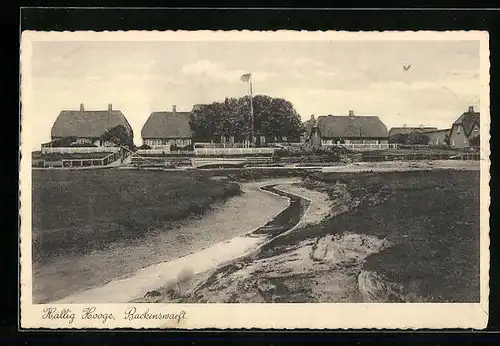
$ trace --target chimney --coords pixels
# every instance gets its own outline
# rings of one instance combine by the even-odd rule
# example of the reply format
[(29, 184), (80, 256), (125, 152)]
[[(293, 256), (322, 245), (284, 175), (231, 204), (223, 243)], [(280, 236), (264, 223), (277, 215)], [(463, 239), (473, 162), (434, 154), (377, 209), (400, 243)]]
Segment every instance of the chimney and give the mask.
[(176, 105), (173, 105), (172, 108), (172, 112), (175, 113), (176, 113)]
[(353, 110), (349, 110), (349, 116), (354, 116), (354, 111)]
[(112, 111), (112, 104), (110, 104), (112, 103), (108, 104), (108, 111)]
[(83, 112), (84, 112), (84, 105), (82, 102), (80, 105), (80, 111)]
[(473, 113), (474, 111), (474, 107), (473, 106), (469, 106), (468, 111), (469, 113)]

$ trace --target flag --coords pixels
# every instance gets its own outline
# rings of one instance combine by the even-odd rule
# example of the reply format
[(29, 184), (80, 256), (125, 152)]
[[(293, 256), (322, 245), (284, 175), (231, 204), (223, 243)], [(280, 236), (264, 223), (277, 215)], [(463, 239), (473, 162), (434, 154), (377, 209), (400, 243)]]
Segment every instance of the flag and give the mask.
[(240, 79), (242, 80), (240, 81), (247, 82), (249, 81), (251, 77), (251, 73), (247, 73), (247, 74), (242, 75)]

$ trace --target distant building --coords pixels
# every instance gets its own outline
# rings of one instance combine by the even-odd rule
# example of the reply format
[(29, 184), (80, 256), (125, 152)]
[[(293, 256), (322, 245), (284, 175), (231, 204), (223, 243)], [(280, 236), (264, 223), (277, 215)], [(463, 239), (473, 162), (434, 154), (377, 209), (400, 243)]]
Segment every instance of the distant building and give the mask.
[(450, 146), (456, 148), (470, 148), (470, 139), (476, 136), (479, 136), (480, 124), (480, 112), (475, 112), (472, 106), (467, 110), (469, 111), (463, 113), (453, 124), (450, 133)]
[(348, 116), (339, 116), (329, 115), (317, 117), (314, 125), (308, 124), (306, 127), (310, 126), (311, 143), (316, 147), (324, 145), (345, 144), (381, 144), (388, 143), (388, 130), (384, 123), (380, 120), (378, 116), (369, 116), (355, 115), (351, 109)]
[(425, 127), (422, 126), (418, 127), (394, 127), (389, 130), (389, 137), (392, 137), (398, 134), (407, 134), (415, 132), (422, 133), (426, 133), (435, 131), (439, 130), (435, 127)]
[(144, 144), (153, 147), (160, 147), (169, 146), (174, 144), (179, 147), (183, 147), (192, 144), (192, 133), (189, 121), (190, 121), (190, 112), (178, 112), (175, 105), (173, 107), (171, 112), (153, 112), (144, 125), (141, 132), (141, 136)]
[(440, 129), (442, 130), (438, 130), (427, 132), (426, 133), (429, 137), (429, 145), (434, 146), (447, 145), (446, 141), (446, 137), (450, 134), (450, 129)]
[[(114, 144), (107, 142), (102, 142), (100, 137), (108, 130), (120, 125), (123, 127), (131, 142), (133, 139), (133, 130), (124, 115), (120, 110), (113, 110), (111, 104), (108, 105), (108, 110), (85, 110), (84, 105), (80, 104), (80, 110), (62, 110), (59, 114), (51, 129), (51, 139), (53, 143), (69, 138), (73, 138), (76, 144), (89, 144), (99, 146), (111, 146)], [(44, 146), (51, 146), (51, 143), (48, 143)]]

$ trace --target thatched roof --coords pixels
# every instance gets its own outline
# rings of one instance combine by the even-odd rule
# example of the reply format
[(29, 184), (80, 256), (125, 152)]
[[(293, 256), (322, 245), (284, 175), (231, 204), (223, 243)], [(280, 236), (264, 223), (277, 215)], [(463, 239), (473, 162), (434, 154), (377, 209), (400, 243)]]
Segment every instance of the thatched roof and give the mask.
[(321, 134), (321, 137), (328, 138), (333, 138), (337, 137), (342, 138), (388, 138), (388, 132), (384, 123), (380, 120), (378, 116), (360, 116), (356, 115), (342, 116), (326, 115), (328, 116), (319, 116), (317, 119), (317, 126)]
[(455, 121), (453, 125), (462, 125), (465, 131), (466, 136), (469, 136), (474, 126), (474, 124), (480, 124), (480, 114), (479, 112), (475, 112), (471, 109), (468, 110), (470, 111), (464, 113)]
[(452, 130), (448, 128), (449, 129), (442, 129), (431, 131), (425, 132), (428, 134), (446, 133), (448, 133)]
[(394, 127), (389, 130), (389, 137), (391, 137), (397, 134), (408, 134), (413, 132), (424, 133), (430, 132), (437, 131), (437, 127)]
[(189, 138), (192, 136), (191, 129), (189, 122), (190, 116), (190, 112), (153, 112), (148, 119), (142, 129), (141, 136), (143, 139), (164, 138)]
[(131, 127), (124, 115), (121, 111), (117, 110), (91, 111), (75, 110), (62, 110), (53, 125), (51, 132), (51, 137), (69, 137), (92, 138), (98, 138), (108, 130), (121, 124), (133, 137), (133, 132)]

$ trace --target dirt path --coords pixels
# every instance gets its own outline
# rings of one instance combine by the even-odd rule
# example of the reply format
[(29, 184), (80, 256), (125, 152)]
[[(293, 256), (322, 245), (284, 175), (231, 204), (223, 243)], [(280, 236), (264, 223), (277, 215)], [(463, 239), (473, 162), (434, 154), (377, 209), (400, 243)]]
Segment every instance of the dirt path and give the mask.
[(386, 241), (374, 237), (351, 233), (307, 238), (301, 237), (295, 242), (289, 242), (284, 248), (280, 241), (282, 237), (294, 237), (302, 232), (307, 232), (307, 226), (319, 223), (325, 218), (345, 211), (351, 196), (342, 184), (337, 186), (337, 201), (331, 201), (326, 193), (310, 190), (300, 186), (289, 184), (274, 186), (278, 190), (299, 195), (310, 201), (307, 210), (296, 227), (277, 235), (252, 254), (224, 265), (210, 272), (188, 278), (175, 284), (167, 285), (156, 291), (157, 296), (137, 301), (179, 302), (196, 303), (210, 302), (217, 303), (251, 303), (274, 302), (286, 303), (303, 302), (360, 302), (363, 298), (358, 289), (358, 277), (364, 259), (370, 254), (379, 251), (388, 245)]
[[(244, 194), (230, 199), (224, 203), (216, 204), (212, 210), (199, 219), (192, 219), (179, 224), (176, 229), (161, 230), (154, 235), (148, 236), (131, 244), (116, 244), (108, 249), (100, 251), (95, 251), (87, 255), (74, 255), (62, 256), (42, 266), (34, 267), (33, 293), (34, 303), (44, 303), (62, 299), (61, 301), (88, 301), (87, 290), (101, 287), (111, 281), (136, 272), (142, 268), (169, 261), (200, 251), (218, 243), (240, 236), (253, 230), (266, 222), (281, 210), (288, 206), (288, 199), (264, 192), (259, 189), (263, 183), (252, 182), (241, 185)], [(90, 301), (94, 302), (100, 297), (92, 295)]]

